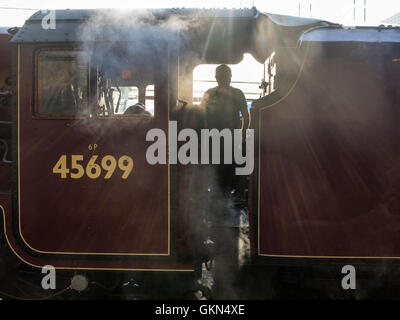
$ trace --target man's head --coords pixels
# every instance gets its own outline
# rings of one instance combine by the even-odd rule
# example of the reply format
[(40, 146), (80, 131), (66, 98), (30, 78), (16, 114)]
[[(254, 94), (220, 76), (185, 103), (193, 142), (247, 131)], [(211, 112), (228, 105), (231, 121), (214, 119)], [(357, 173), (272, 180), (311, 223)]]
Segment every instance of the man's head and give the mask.
[(222, 64), (216, 68), (216, 71), (215, 76), (219, 87), (229, 87), (229, 86), (231, 82), (232, 74), (230, 67), (224, 64)]

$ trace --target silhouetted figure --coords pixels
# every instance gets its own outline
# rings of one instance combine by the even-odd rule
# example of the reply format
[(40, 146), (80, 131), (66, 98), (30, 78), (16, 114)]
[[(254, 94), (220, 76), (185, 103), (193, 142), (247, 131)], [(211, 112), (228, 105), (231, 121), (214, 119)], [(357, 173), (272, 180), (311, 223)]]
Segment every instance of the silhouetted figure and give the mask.
[[(215, 75), (218, 85), (217, 87), (207, 90), (203, 96), (201, 104), (206, 110), (206, 126), (210, 129), (215, 128), (221, 130), (225, 128), (232, 129), (247, 129), (249, 125), (249, 113), (245, 96), (241, 90), (230, 86), (232, 75), (230, 67), (226, 65), (221, 65), (216, 68), (216, 73)], [(242, 115), (243, 121), (240, 120), (240, 114)]]
[[(210, 232), (211, 238), (214, 243), (214, 255), (215, 263), (213, 271), (214, 277), (214, 284), (213, 289), (216, 297), (226, 299), (237, 299), (235, 281), (238, 277), (238, 228), (233, 226), (239, 226), (239, 211), (235, 205), (235, 200), (243, 190), (246, 176), (235, 176), (234, 149), (232, 144), (232, 164), (222, 164), (224, 160), (224, 144), (221, 140), (220, 149), (220, 165), (213, 165), (208, 168), (212, 170), (205, 178), (210, 189), (207, 210), (212, 227)], [(249, 125), (249, 114), (246, 99), (242, 91), (231, 86), (232, 70), (226, 65), (221, 65), (216, 68), (216, 78), (218, 86), (209, 90), (204, 94), (201, 104), (205, 111), (205, 122), (206, 128), (219, 130), (228, 129), (232, 130), (232, 139), (234, 129), (247, 129)], [(245, 135), (245, 130), (242, 130), (242, 141)], [(242, 122), (239, 115), (242, 114)]]
[[(242, 129), (242, 139), (244, 142), (245, 136), (245, 131), (249, 126), (249, 113), (245, 96), (241, 90), (230, 86), (231, 82), (232, 74), (230, 67), (224, 64), (217, 67), (215, 75), (218, 85), (217, 87), (207, 90), (202, 98), (201, 105), (205, 111), (205, 116), (206, 128), (211, 129), (215, 128), (219, 130), (226, 129), (232, 130), (232, 139), (233, 137), (233, 129)], [(217, 173), (218, 171), (217, 181), (222, 192), (226, 192), (230, 193), (233, 189), (237, 189), (240, 178), (235, 176), (235, 164), (218, 165)], [(223, 163), (224, 155), (223, 145), (221, 142), (221, 152), (220, 150), (221, 163)], [(233, 153), (233, 145), (232, 148), (232, 160), (234, 160)], [(240, 113), (242, 116), (242, 122), (240, 118)]]

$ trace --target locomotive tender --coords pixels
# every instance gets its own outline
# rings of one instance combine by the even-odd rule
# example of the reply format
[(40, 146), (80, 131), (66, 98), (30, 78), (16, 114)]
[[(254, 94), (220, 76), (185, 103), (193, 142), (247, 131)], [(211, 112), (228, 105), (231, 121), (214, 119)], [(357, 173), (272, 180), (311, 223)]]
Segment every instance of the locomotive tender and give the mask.
[[(290, 17), (264, 13), (253, 8), (232, 10), (169, 9), (136, 11), (56, 10), (56, 29), (44, 29), (41, 24), (46, 13), (38, 12), (31, 16), (7, 45), (13, 58), (13, 119), (1, 109), (2, 138), (12, 150), (12, 182), (10, 163), (0, 162), (2, 192), (0, 198), (5, 245), (25, 264), (40, 268), (45, 265), (68, 270), (147, 271), (197, 275), (201, 270), (201, 263), (211, 259), (205, 244), (208, 236), (218, 238), (204, 231), (203, 210), (218, 211), (218, 206), (204, 208), (202, 201), (207, 179), (201, 181), (202, 167), (194, 165), (149, 164), (146, 160), (146, 133), (155, 127), (168, 132), (169, 120), (177, 120), (180, 127), (198, 127), (195, 105), (189, 111), (176, 108), (176, 100), (193, 101), (193, 68), (200, 64), (237, 64), (249, 52), (258, 62), (276, 65), (276, 75), (270, 74), (264, 96), (252, 103), (251, 121), (255, 134), (255, 170), (248, 180), (248, 194), (250, 257), (243, 265), (244, 275), (237, 276), (238, 286), (251, 286), (250, 276), (266, 279), (270, 273), (284, 283), (288, 272), (297, 277), (293, 288), (310, 275), (312, 279), (329, 278), (340, 287), (340, 267), (349, 263), (373, 278), (382, 270), (389, 273), (396, 268), (400, 254), (399, 222), (400, 204), (400, 125), (400, 29), (393, 27), (362, 27), (348, 28), (321, 20)], [(132, 86), (147, 112), (126, 113)], [(225, 240), (220, 238), (214, 242), (217, 248)], [(272, 285), (266, 280), (259, 285)]]

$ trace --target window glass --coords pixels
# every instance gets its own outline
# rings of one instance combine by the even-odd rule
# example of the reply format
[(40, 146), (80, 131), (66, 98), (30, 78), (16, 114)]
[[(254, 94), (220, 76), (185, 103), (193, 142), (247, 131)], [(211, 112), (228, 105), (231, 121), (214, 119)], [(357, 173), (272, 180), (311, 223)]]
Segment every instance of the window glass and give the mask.
[(152, 116), (154, 115), (154, 85), (142, 86), (139, 87), (126, 85), (122, 86), (100, 86), (100, 93), (98, 105), (98, 116), (102, 117), (106, 117), (114, 115), (121, 116), (137, 115)]
[(154, 114), (154, 85), (148, 85), (146, 88), (146, 98), (145, 102), (146, 108), (153, 116)]
[(130, 116), (137, 116), (152, 117), (154, 114), (154, 86), (152, 82), (153, 73), (152, 70), (147, 70), (142, 66), (138, 67), (134, 62), (128, 63), (121, 62), (120, 64), (103, 64), (98, 66), (98, 71), (97, 80), (98, 86), (97, 90), (98, 94), (97, 113), (97, 117)]
[(37, 77), (38, 101), (36, 111), (42, 115), (78, 115), (87, 113), (87, 80), (88, 70), (87, 59), (81, 52), (68, 50), (47, 50), (39, 52), (37, 63)]
[(109, 89), (112, 95), (112, 99), (107, 100), (107, 92), (105, 91), (101, 92), (98, 107), (98, 116), (107, 116), (113, 114), (118, 115), (122, 115), (126, 112), (129, 107), (134, 105), (139, 102), (139, 88), (135, 86), (116, 86)]
[(141, 118), (150, 118), (154, 116), (156, 107), (155, 103), (155, 98), (158, 94), (159, 84), (164, 82), (166, 69), (165, 69), (165, 52), (166, 48), (158, 44), (150, 51), (145, 46), (141, 46), (136, 43), (129, 42), (117, 43), (98, 43), (91, 58), (93, 71), (93, 75), (97, 75), (97, 87), (96, 91), (97, 105), (97, 117), (102, 118), (124, 117)]

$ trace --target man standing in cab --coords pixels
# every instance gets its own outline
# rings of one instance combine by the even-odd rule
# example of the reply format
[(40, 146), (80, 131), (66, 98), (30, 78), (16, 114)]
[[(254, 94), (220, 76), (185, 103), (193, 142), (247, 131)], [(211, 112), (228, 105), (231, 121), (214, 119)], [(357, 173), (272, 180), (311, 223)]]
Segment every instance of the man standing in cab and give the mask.
[[(216, 68), (215, 76), (218, 86), (205, 92), (201, 102), (201, 106), (205, 111), (205, 124), (207, 129), (217, 129), (220, 131), (224, 129), (231, 129), (233, 138), (233, 129), (242, 129), (242, 142), (245, 143), (246, 130), (249, 127), (250, 119), (245, 96), (241, 90), (231, 86), (232, 72), (229, 66), (222, 64)], [(237, 181), (235, 177), (234, 164), (230, 165), (220, 165), (218, 172), (218, 184), (222, 187), (223, 191), (231, 191), (238, 188)], [(223, 148), (221, 149), (220, 155), (222, 164), (224, 159)], [(232, 159), (234, 159), (233, 154), (234, 151), (232, 146)], [(241, 114), (242, 119), (239, 118)], [(221, 146), (223, 145), (221, 140)]]

